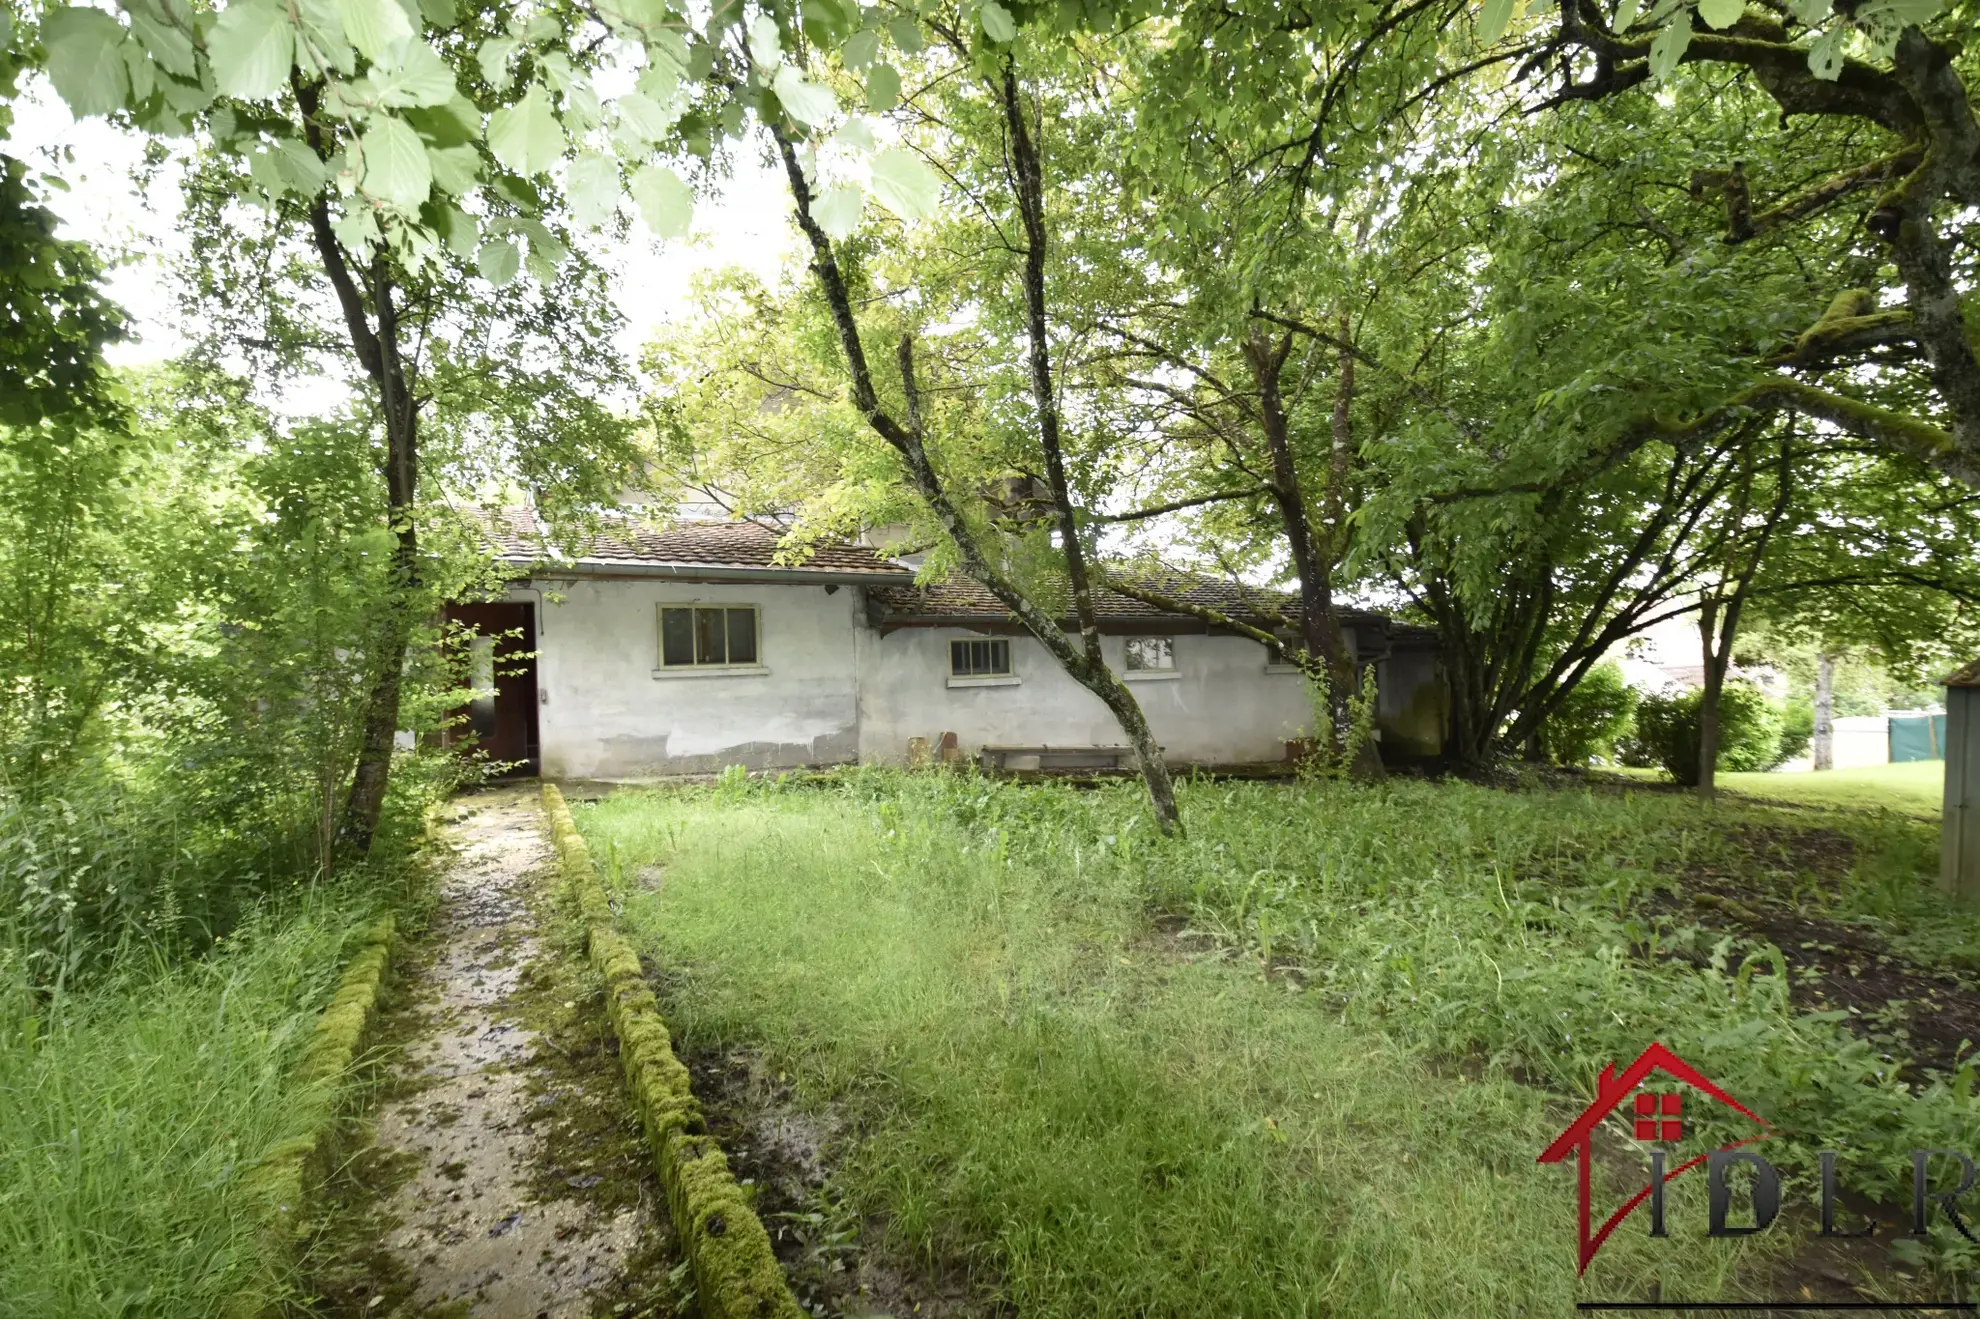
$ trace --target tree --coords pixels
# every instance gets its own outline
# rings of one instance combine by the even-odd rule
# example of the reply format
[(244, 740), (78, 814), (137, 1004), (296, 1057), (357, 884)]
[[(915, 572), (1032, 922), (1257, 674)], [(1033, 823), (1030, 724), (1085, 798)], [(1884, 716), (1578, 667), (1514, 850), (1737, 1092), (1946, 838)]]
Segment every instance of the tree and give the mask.
[[(573, 342), (555, 326), (586, 323), (587, 312), (563, 317), (571, 287), (544, 293), (507, 344), (496, 342), (505, 307), (473, 288), (473, 276), (505, 289), (525, 263), (538, 283), (554, 285), (570, 251), (564, 210), (595, 226), (612, 223), (623, 193), (622, 162), (650, 225), (667, 235), (683, 230), (691, 195), (677, 173), (651, 159), (656, 143), (696, 132), (692, 86), (712, 60), (683, 15), (662, 5), (459, 8), (440, 0), (414, 11), (389, 0), (344, 0), (297, 12), (267, 0), (238, 0), (209, 20), (173, 0), (141, 0), (120, 14), (61, 6), (44, 15), (39, 33), (47, 75), (78, 115), (107, 114), (164, 136), (196, 132), (204, 148), (194, 185), (208, 305), (234, 305), (247, 289), (264, 323), (241, 341), (292, 368), (307, 351), (329, 351), (354, 365), (382, 439), (380, 461), (398, 585), (382, 619), (366, 721), (339, 830), (353, 854), (367, 850), (384, 800), (408, 646), (424, 598), (420, 542), (421, 424), (430, 406), (457, 401), (498, 362), (527, 363), (516, 348), (596, 350), (596, 317)], [(511, 452), (561, 452), (534, 462), (535, 475), (584, 466), (572, 439), (593, 441), (592, 456), (625, 465), (624, 429), (605, 424), (597, 391), (555, 392), (571, 369), (589, 385), (582, 355), (516, 373), (500, 382), (509, 402), (477, 415), (527, 416), (548, 397), (571, 398), (589, 421), (578, 436), (530, 428)], [(601, 60), (631, 50), (648, 62), (638, 86), (605, 107), (587, 75)], [(581, 264), (572, 279), (596, 294), (596, 277)], [(241, 228), (247, 206), (260, 207), (264, 223)], [(268, 270), (243, 270), (259, 256)]]
[[(1942, 9), (1937, 0), (1885, 5), (1837, 5), (1825, 0), (1762, 8), (1719, 0), (1659, 4), (1640, 21), (1637, 1), (1564, 0), (1530, 30), (1518, 34), (1529, 70), (1557, 70), (1559, 85), (1531, 98), (1531, 107), (1567, 112), (1585, 103), (1640, 96), (1652, 83), (1686, 115), (1702, 100), (1737, 92), (1752, 131), (1715, 163), (1692, 174), (1693, 196), (1723, 201), (1725, 249), (1797, 243), (1835, 224), (1837, 209), (1862, 196), (1871, 200), (1861, 228), (1895, 276), (1893, 289), (1880, 269), (1868, 280), (1849, 244), (1831, 251), (1825, 268), (1834, 300), (1790, 346), (1746, 355), (1749, 378), (1717, 408), (1793, 410), (1926, 463), (1969, 484), (1980, 484), (1980, 364), (1967, 325), (1966, 298), (1974, 283), (1973, 251), (1948, 231), (1959, 211), (1980, 201), (1980, 131), (1970, 91), (1973, 57), (1955, 37), (1972, 23), (1970, 4)], [(1852, 370), (1870, 362), (1907, 377), (1909, 406), (1894, 407), (1861, 398)], [(1764, 99), (1779, 114), (1778, 126), (1768, 130), (1754, 101)], [(1884, 290), (1901, 294), (1902, 307), (1890, 305)]]

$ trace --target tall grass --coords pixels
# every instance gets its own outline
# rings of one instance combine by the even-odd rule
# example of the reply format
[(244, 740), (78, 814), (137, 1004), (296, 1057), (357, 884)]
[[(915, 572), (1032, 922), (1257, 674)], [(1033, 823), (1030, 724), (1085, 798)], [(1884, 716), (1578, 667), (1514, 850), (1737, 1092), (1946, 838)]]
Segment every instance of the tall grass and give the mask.
[(283, 914), (251, 915), (214, 955), (181, 966), (127, 965), (84, 994), (46, 996), (27, 984), (17, 964), (0, 969), (0, 1314), (68, 1319), (133, 1315), (220, 1316), (242, 1288), (278, 1293), (284, 1281), (266, 1275), (256, 1235), (271, 1209), (252, 1177), (258, 1162), (317, 1118), (288, 1075), (341, 966), (342, 943), (376, 901), (346, 889), (314, 895)]
[[(76, 1319), (144, 1315), (189, 1319), (235, 1313), (239, 1298), (287, 1296), (293, 1280), (276, 1272), (260, 1238), (274, 1208), (255, 1172), (268, 1156), (320, 1119), (321, 1093), (293, 1086), (290, 1074), (345, 961), (344, 944), (388, 903), (404, 907), (420, 893), (411, 860), (426, 806), (451, 784), (450, 762), (409, 760), (400, 769), (370, 861), (330, 882), (315, 875), (311, 850), (282, 832), (282, 801), (268, 803), (256, 838), (249, 812), (193, 817), (178, 834), (141, 838), (147, 815), (48, 808), (37, 834), (0, 835), (1, 880), (41, 873), (42, 914), (14, 910), (0, 920), (0, 1315)], [(127, 886), (136, 894), (127, 913), (75, 911), (51, 925), (85, 893), (110, 902)], [(164, 859), (163, 875), (140, 870), (145, 857)]]
[[(1168, 938), (1151, 914), (1179, 905), (1255, 923), (1262, 895), (1284, 881), (1255, 851), (1291, 792), (1242, 788), (1225, 808), (1192, 791), (1192, 842), (1214, 866), (1149, 837), (1131, 796), (864, 775), (834, 792), (747, 791), (735, 783), (694, 794), (621, 794), (579, 813), (581, 825), (622, 886), (626, 923), (665, 968), (665, 1007), (689, 1043), (752, 1046), (792, 1080), (803, 1103), (838, 1105), (853, 1124), (836, 1188), (881, 1223), (896, 1246), (934, 1260), (967, 1262), (978, 1285), (1029, 1316), (1559, 1313), (1575, 1298), (1572, 1176), (1533, 1159), (1573, 1111), (1494, 1065), (1468, 1071), (1437, 1057), (1407, 1020), (1345, 1009), (1336, 993), (1205, 942)], [(1664, 1244), (1621, 1233), (1598, 1258), (1591, 1294), (1640, 1294), (1654, 1276), (1673, 1294), (1720, 1295), (1740, 1255), (1694, 1238)], [(1299, 850), (1308, 864), (1322, 837), (1353, 830), (1398, 873), (1411, 849), (1394, 809), (1380, 821), (1337, 818)], [(654, 862), (664, 867), (660, 892), (624, 880)], [(1357, 957), (1413, 961), (1411, 950), (1372, 946)], [(1674, 1214), (1699, 1211), (1674, 1187)], [(1367, 893), (1341, 918), (1368, 916)]]

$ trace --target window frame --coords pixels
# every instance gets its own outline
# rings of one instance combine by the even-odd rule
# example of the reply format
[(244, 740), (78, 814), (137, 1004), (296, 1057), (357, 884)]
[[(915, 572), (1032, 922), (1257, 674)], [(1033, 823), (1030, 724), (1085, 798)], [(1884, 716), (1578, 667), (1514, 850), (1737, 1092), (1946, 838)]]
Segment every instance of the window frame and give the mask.
[[(655, 614), (656, 644), (654, 676), (685, 676), (697, 674), (744, 673), (764, 671), (763, 651), (762, 608), (753, 602), (734, 602), (718, 600), (657, 601)], [(747, 612), (751, 617), (751, 627), (755, 656), (752, 660), (739, 662), (728, 659), (713, 663), (704, 663), (697, 660), (686, 663), (669, 663), (666, 656), (666, 614), (670, 611), (688, 612), (690, 644), (699, 652), (701, 636), (698, 613), (722, 610), (724, 655), (731, 650), (730, 613)]]
[[(1007, 681), (1015, 679), (1011, 644), (1009, 638), (990, 637), (949, 639), (949, 653), (950, 667), (947, 676), (951, 682), (996, 681)], [(986, 647), (989, 656), (994, 657), (1001, 652), (1002, 664), (1001, 669), (967, 667), (964, 671), (957, 671), (956, 662), (960, 647), (964, 655), (969, 655), (969, 649), (979, 646)]]
[[(1122, 677), (1127, 680), (1146, 681), (1173, 679), (1179, 675), (1174, 636), (1144, 634), (1127, 636), (1123, 640), (1123, 654)], [(1132, 663), (1136, 642), (1160, 642), (1166, 652), (1167, 664), (1162, 667), (1139, 667)]]

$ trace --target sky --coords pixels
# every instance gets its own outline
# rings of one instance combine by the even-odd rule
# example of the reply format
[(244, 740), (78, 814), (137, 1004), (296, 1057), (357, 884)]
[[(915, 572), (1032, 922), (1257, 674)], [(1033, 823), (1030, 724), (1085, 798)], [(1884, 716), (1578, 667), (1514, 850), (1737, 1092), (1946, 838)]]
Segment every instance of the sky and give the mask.
[[(112, 347), (107, 356), (119, 366), (162, 361), (184, 348), (182, 325), (168, 264), (184, 252), (175, 172), (166, 169), (147, 191), (131, 180), (143, 157), (143, 137), (117, 129), (101, 118), (76, 121), (44, 80), (38, 78), (14, 104), (15, 124), (0, 149), (66, 181), (69, 191), (47, 190), (46, 204), (63, 219), (62, 236), (87, 241), (119, 261), (108, 280), (108, 292), (131, 315), (134, 339)], [(796, 255), (797, 234), (789, 221), (789, 200), (781, 173), (745, 158), (721, 193), (697, 205), (694, 228), (688, 239), (662, 245), (636, 223), (626, 241), (606, 253), (617, 303), (627, 322), (618, 345), (632, 362), (658, 327), (685, 312), (692, 279), (700, 273), (737, 265), (768, 279)], [(306, 381), (291, 396), (271, 401), (282, 411), (305, 416), (335, 402)]]

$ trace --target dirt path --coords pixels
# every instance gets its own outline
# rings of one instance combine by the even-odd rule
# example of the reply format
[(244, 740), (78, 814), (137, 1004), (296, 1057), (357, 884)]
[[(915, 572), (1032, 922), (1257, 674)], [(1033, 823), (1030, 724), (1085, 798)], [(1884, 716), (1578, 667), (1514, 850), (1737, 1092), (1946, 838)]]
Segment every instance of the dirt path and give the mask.
[(625, 1102), (598, 991), (578, 959), (571, 929), (556, 917), (548, 885), (550, 852), (533, 792), (506, 788), (461, 799), (445, 837), (457, 853), (445, 870), (433, 922), (399, 961), (398, 986), (380, 1025), (383, 1064), (371, 1120), (329, 1188), (314, 1277), (321, 1314), (467, 1319), (676, 1314), (685, 1297), (659, 1193)]

